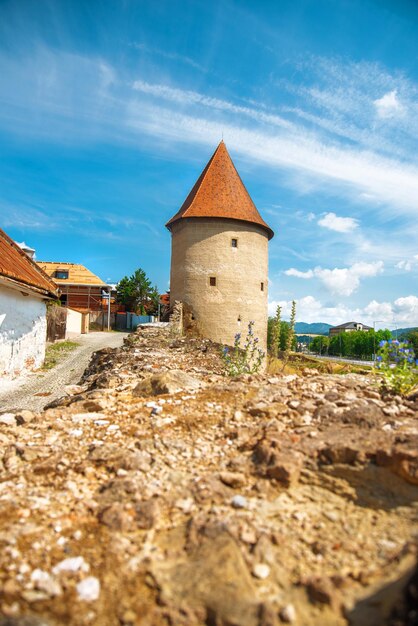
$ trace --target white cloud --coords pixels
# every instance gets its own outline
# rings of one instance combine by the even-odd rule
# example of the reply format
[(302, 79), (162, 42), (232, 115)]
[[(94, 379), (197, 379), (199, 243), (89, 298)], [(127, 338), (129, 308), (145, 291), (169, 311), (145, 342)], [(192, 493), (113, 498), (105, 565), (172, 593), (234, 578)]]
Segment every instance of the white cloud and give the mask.
[(286, 275), (306, 279), (317, 277), (329, 291), (335, 294), (343, 296), (350, 296), (359, 287), (361, 279), (375, 276), (383, 270), (383, 261), (377, 261), (371, 263), (361, 262), (355, 263), (351, 266), (347, 268), (338, 268), (330, 269), (318, 267), (304, 272), (291, 268), (284, 272)]
[(412, 256), (412, 258), (406, 259), (401, 260), (395, 264), (395, 268), (398, 269), (408, 272), (412, 271), (414, 269), (418, 268), (418, 254)]
[(379, 302), (373, 299), (364, 309), (364, 313), (368, 316), (369, 320), (373, 318), (373, 322), (380, 323), (393, 320), (393, 305), (389, 302)]
[(323, 227), (337, 232), (346, 233), (351, 232), (358, 227), (358, 220), (350, 217), (338, 217), (334, 212), (330, 212), (325, 214), (322, 218), (318, 220), (318, 224)]
[(287, 269), (284, 273), (289, 276), (294, 276), (299, 278), (308, 279), (312, 278), (315, 275), (313, 270), (307, 270), (306, 272), (300, 271), (294, 268)]
[(411, 261), (403, 260), (401, 261), (400, 261), (394, 266), (398, 269), (404, 270), (408, 272), (412, 270), (412, 265)]
[(411, 296), (402, 297), (395, 300), (394, 305), (394, 315), (396, 319), (400, 322), (405, 323), (410, 323), (414, 326), (418, 326), (418, 297), (413, 295), (409, 295)]
[(379, 117), (385, 119), (393, 117), (397, 115), (403, 111), (403, 107), (397, 96), (397, 90), (395, 89), (385, 94), (379, 99), (374, 100), (374, 104), (376, 108)]
[[(418, 326), (418, 297), (411, 295), (399, 298), (393, 302), (380, 302), (373, 300), (364, 307), (352, 308), (344, 304), (339, 303), (334, 306), (324, 306), (321, 301), (309, 295), (298, 300), (296, 304), (297, 320), (309, 323), (316, 322), (324, 322), (335, 325), (351, 321), (358, 321), (377, 328), (382, 328), (386, 327), (393, 330), (397, 328)], [(278, 304), (282, 307), (282, 315), (283, 319), (289, 319), (292, 301), (273, 301), (269, 303), (269, 314), (274, 315)]]

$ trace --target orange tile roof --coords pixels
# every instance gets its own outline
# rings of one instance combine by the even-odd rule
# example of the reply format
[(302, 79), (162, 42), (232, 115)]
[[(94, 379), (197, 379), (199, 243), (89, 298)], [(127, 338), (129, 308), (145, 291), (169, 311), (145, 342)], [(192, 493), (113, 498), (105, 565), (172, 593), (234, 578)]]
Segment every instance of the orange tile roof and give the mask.
[[(54, 277), (54, 282), (62, 286), (67, 285), (79, 285), (102, 286), (107, 285), (103, 281), (84, 266), (79, 264), (63, 262), (45, 262), (39, 261), (38, 264), (50, 277)], [(63, 279), (55, 278), (55, 274), (56, 270), (63, 270), (68, 271), (68, 279)]]
[(58, 286), (47, 275), (4, 231), (0, 229), (0, 278), (6, 279), (12, 284), (25, 286), (45, 296), (49, 297), (58, 298), (59, 292)]
[(221, 141), (180, 209), (165, 225), (170, 231), (172, 224), (183, 218), (195, 217), (226, 218), (255, 223), (266, 229), (270, 240), (274, 235), (273, 231), (261, 217), (242, 181), (234, 165), (223, 141)]

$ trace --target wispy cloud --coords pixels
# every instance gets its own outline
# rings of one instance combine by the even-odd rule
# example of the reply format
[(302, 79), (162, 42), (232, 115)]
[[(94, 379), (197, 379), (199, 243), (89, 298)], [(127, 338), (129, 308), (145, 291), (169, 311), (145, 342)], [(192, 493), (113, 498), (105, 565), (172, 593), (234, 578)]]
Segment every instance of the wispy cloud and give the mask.
[[(408, 218), (415, 217), (418, 209), (418, 166), (415, 149), (409, 149), (413, 139), (418, 136), (417, 105), (414, 99), (418, 92), (417, 87), (401, 77), (390, 77), (377, 66), (347, 65), (323, 61), (317, 65), (324, 75), (321, 85), (297, 88), (301, 110), (340, 127), (340, 136), (330, 136), (320, 124), (308, 125), (294, 113), (283, 115), (267, 108), (265, 104), (245, 106), (225, 98), (139, 78), (135, 80), (122, 78), (113, 67), (102, 59), (39, 48), (33, 57), (18, 61), (0, 55), (0, 88), (6, 112), (0, 122), (9, 132), (24, 133), (26, 138), (34, 133), (62, 141), (89, 141), (108, 140), (135, 144), (139, 137), (157, 139), (166, 147), (178, 143), (198, 144), (213, 148), (223, 134), (229, 148), (250, 164), (261, 165), (281, 174), (280, 182), (299, 193), (327, 190), (371, 212), (379, 210), (379, 217), (393, 214), (393, 209)], [(389, 118), (377, 134), (384, 137), (385, 146), (366, 140), (374, 132), (371, 125), (376, 115), (375, 99), (394, 90), (408, 114), (399, 119)], [(341, 221), (355, 218), (336, 217), (333, 224), (346, 229), (354, 227), (354, 222)], [(364, 96), (367, 80), (372, 86)], [(397, 149), (402, 144), (402, 157)]]
[(149, 45), (144, 42), (134, 42), (130, 44), (130, 46), (139, 50), (147, 53), (151, 55), (155, 55), (175, 62), (179, 62), (187, 65), (202, 72), (207, 72), (208, 70), (189, 56), (155, 47)]
[(141, 80), (136, 80), (133, 84), (133, 88), (138, 91), (166, 100), (183, 105), (201, 105), (208, 108), (246, 116), (259, 122), (266, 123), (275, 126), (286, 128), (291, 128), (293, 125), (288, 121), (276, 115), (267, 113), (262, 110), (258, 109), (240, 106), (225, 100), (207, 96), (198, 92), (171, 87), (166, 85), (149, 83)]
[(365, 149), (381, 151), (388, 155), (397, 155), (403, 158), (411, 158), (418, 136), (418, 85), (399, 72), (391, 73), (379, 63), (356, 62), (356, 63), (335, 59), (308, 56), (299, 68), (301, 80), (279, 84), (295, 97), (296, 106), (287, 108), (290, 112), (338, 140), (347, 140), (361, 146)]
[[(132, 101), (129, 109), (130, 117), (127, 123), (139, 131), (154, 134), (166, 140), (196, 142), (211, 146), (219, 140), (222, 130), (229, 147), (249, 160), (264, 164), (271, 168), (285, 168), (306, 176), (319, 188), (323, 187), (326, 181), (333, 183), (335, 191), (352, 198), (355, 194), (368, 193), (375, 197), (381, 207), (396, 207), (409, 215), (415, 215), (418, 208), (418, 166), (413, 163), (407, 163), (362, 150), (343, 145), (339, 146), (315, 139), (307, 138), (302, 128), (296, 131), (276, 133), (272, 130), (268, 131), (258, 128), (250, 129), (230, 121), (214, 121), (210, 116), (205, 117), (201, 114), (187, 114), (174, 109)], [(300, 177), (287, 182), (300, 187)]]

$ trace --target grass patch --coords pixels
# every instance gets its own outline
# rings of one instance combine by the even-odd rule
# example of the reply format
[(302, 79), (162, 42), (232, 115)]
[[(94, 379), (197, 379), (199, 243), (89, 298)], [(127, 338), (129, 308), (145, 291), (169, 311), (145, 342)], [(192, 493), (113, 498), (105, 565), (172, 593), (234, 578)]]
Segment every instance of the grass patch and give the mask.
[(57, 365), (59, 361), (63, 359), (66, 355), (80, 345), (80, 344), (74, 341), (68, 340), (57, 342), (52, 344), (47, 347), (45, 357), (44, 363), (42, 367), (43, 370), (47, 370), (51, 369)]
[(315, 369), (322, 374), (324, 373), (333, 374), (342, 374), (353, 373), (365, 375), (370, 374), (373, 368), (366, 365), (353, 364), (342, 361), (330, 361), (318, 359), (314, 357), (297, 353), (292, 353), (285, 365), (283, 360), (275, 358), (269, 357), (268, 366), (268, 374), (275, 374), (279, 373), (290, 374), (299, 374), (305, 369)]

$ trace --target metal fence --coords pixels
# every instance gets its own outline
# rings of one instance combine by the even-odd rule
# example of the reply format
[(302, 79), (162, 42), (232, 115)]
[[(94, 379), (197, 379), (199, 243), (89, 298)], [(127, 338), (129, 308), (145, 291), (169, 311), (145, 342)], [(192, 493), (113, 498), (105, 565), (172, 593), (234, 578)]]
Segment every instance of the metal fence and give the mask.
[(120, 330), (131, 331), (135, 330), (139, 324), (150, 323), (154, 322), (156, 318), (152, 316), (137, 315), (129, 312), (123, 313), (117, 313), (115, 326), (116, 330)]

